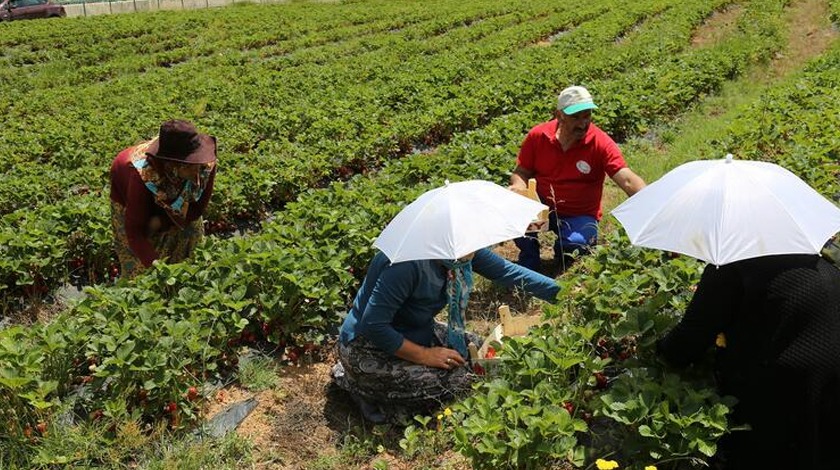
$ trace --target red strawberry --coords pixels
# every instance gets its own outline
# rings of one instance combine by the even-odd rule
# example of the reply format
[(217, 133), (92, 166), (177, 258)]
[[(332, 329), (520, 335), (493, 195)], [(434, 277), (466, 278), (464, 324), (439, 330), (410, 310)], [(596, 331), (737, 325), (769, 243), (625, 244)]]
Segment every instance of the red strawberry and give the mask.
[(608, 382), (607, 378), (604, 374), (600, 372), (597, 372), (593, 375), (595, 375), (597, 388), (601, 388), (602, 389), (606, 387)]

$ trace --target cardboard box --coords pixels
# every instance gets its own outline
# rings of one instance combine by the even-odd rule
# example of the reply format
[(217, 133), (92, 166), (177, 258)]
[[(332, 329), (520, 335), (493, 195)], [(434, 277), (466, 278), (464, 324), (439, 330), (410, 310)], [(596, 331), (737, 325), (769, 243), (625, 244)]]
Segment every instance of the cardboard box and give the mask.
[(495, 354), (488, 354), (490, 348), (497, 349), (503, 344), (503, 337), (512, 337), (525, 335), (532, 326), (536, 326), (545, 322), (540, 315), (518, 316), (513, 316), (508, 305), (500, 305), (499, 310), (500, 321), (486, 338), (483, 344), (479, 347), (471, 343), (469, 346), (469, 351), (472, 362), (479, 365), (485, 369), (492, 366), (492, 362), (495, 361)]
[[(527, 233), (534, 232), (541, 232), (548, 231), (549, 226), (548, 219), (548, 210), (542, 210), (537, 218), (531, 222), (526, 230)], [(536, 189), (536, 179), (532, 178), (528, 180), (528, 186), (527, 197), (537, 201), (539, 200)]]

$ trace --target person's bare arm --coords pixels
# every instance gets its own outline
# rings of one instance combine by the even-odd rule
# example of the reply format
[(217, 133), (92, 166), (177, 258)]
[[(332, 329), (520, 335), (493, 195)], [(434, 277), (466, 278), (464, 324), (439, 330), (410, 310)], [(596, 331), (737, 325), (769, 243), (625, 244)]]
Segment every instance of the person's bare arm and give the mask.
[(628, 196), (631, 196), (646, 186), (646, 184), (643, 179), (636, 174), (630, 169), (625, 167), (614, 174), (611, 178)]
[(455, 350), (442, 347), (423, 347), (405, 338), (402, 344), (398, 350), (394, 353), (397, 357), (414, 363), (436, 368), (447, 369), (466, 364), (465, 359)]
[(517, 165), (510, 177), (510, 184), (509, 189), (521, 194), (527, 193), (528, 179), (535, 177), (535, 171), (525, 169)]

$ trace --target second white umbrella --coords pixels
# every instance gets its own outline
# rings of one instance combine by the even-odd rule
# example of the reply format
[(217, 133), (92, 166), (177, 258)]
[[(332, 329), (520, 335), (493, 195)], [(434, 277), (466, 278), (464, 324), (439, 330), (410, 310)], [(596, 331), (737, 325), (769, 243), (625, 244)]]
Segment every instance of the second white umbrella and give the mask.
[(780, 166), (768, 162), (734, 160), (730, 154), (725, 159), (693, 161), (679, 166), (622, 203), (612, 213), (621, 223), (633, 244), (685, 254), (718, 265), (761, 256), (783, 254), (817, 254), (830, 237), (840, 230), (840, 209), (792, 173)]

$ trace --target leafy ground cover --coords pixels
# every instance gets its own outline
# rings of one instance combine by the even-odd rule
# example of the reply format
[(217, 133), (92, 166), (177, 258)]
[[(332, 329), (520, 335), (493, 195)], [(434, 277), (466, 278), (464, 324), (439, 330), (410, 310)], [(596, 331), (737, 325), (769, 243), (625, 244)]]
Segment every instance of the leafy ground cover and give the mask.
[[(476, 11), (460, 21), (450, 19), (420, 23), (420, 31), (396, 30), (408, 39), (386, 48), (392, 55), (382, 54), (380, 48), (330, 60), (276, 70), (263, 63), (210, 64), (221, 82), (216, 94), (230, 101), (216, 107), (237, 110), (229, 117), (219, 110), (205, 115), (206, 106), (186, 111), (199, 121), (216, 116), (227, 124), (208, 128), (231, 145), (230, 183), (219, 181), (219, 202), (212, 207), (208, 231), (231, 230), (233, 221), (262, 216), (266, 208), (287, 203), (309, 185), (321, 186), (329, 175), (344, 177), (376, 167), (384, 156), (403, 155), (415, 148), (451, 138), (453, 132), (473, 127), (502, 114), (502, 126), (523, 125), (525, 112), (512, 119), (503, 117), (519, 105), (535, 113), (534, 100), (542, 100), (542, 91), (560, 81), (581, 81), (590, 76), (608, 77), (643, 62), (651, 74), (658, 67), (682, 67), (686, 64), (659, 64), (682, 47), (693, 26), (723, 1), (675, 6), (660, 0), (601, 15), (605, 4), (594, 3), (591, 9), (548, 13), (520, 8), (513, 17), (514, 27), (503, 29)], [(8, 248), (0, 266), (1, 293), (8, 300), (42, 296), (67, 278), (96, 283), (114, 277), (108, 222), (107, 195), (99, 189), (109, 156), (100, 154), (105, 134), (90, 132), (78, 144), (80, 153), (93, 154), (88, 145), (98, 149), (89, 159), (53, 158), (53, 150), (30, 140), (43, 139), (45, 134), (10, 130), (8, 151), (24, 161), (7, 174), (8, 190), (0, 190), (13, 212), (0, 219), (0, 239), (8, 240)], [(137, 129), (131, 122), (118, 125), (112, 110), (135, 105), (110, 84), (80, 95), (78, 90), (55, 88), (56, 99), (67, 103), (68, 121), (88, 122), (93, 112), (102, 126)], [(196, 94), (215, 89), (199, 57), (196, 67), (179, 67), (178, 74), (155, 77), (152, 71), (142, 71), (137, 79), (153, 81), (138, 90), (154, 87), (155, 95), (173, 93), (162, 108), (194, 100)], [(590, 57), (568, 60), (565, 68), (536, 76), (529, 71), (563, 57), (571, 57), (576, 49), (592, 50)], [(661, 104), (683, 101), (716, 82), (701, 80)], [(369, 77), (360, 85), (341, 91), (334, 83), (353, 83), (340, 73)], [(548, 47), (522, 47), (559, 30), (562, 34)], [(46, 103), (20, 105), (22, 114), (39, 116)], [(479, 43), (457, 33), (487, 28)], [(615, 119), (614, 133), (629, 125), (628, 115), (620, 113)], [(198, 73), (204, 86), (186, 98), (179, 95), (193, 86)], [(47, 122), (59, 136), (74, 127), (56, 125), (57, 119)], [(294, 97), (277, 95), (274, 90), (297, 90)], [(121, 78), (134, 91), (140, 86), (128, 78)], [(351, 126), (338, 134), (333, 122)], [(241, 76), (242, 84), (231, 83), (227, 75)], [(491, 139), (498, 142), (502, 136), (484, 138), (485, 153)], [(254, 115), (253, 102), (267, 104)], [(52, 99), (38, 94), (24, 101)], [(413, 64), (400, 59), (404, 57), (421, 57)], [(234, 140), (244, 136), (249, 145), (239, 145)], [(430, 34), (441, 47), (428, 46)], [(207, 41), (226, 52), (224, 43)], [(336, 107), (335, 100), (342, 101), (345, 111)], [(763, 42), (763, 48), (773, 48), (772, 42)], [(136, 98), (149, 99), (141, 90)], [(387, 117), (395, 110), (401, 118)], [(363, 111), (373, 103), (377, 110)], [(80, 170), (86, 179), (75, 179)], [(255, 128), (267, 128), (256, 136)], [(74, 142), (62, 137), (55, 142)], [(483, 49), (489, 56), (475, 55)], [(62, 188), (50, 196), (52, 187)], [(307, 87), (318, 89), (307, 95)]]
[[(92, 465), (196, 466), (213, 453), (228, 467), (330, 468), (553, 467), (590, 464), (595, 458), (617, 458), (624, 466), (654, 463), (676, 467), (713, 454), (715, 438), (725, 431), (726, 399), (714, 396), (704, 384), (658, 368), (649, 353), (649, 342), (677, 318), (698, 268), (694, 263), (633, 249), (616, 234), (605, 237), (604, 248), (562, 278), (568, 292), (561, 307), (544, 311), (555, 323), (499, 351), (504, 365), (472, 395), (439, 416), (423, 417), (407, 429), (365, 427), (326, 383), (329, 334), (364, 268), (371, 239), (400, 206), (447, 175), (503, 180), (522, 132), (550, 108), (550, 92), (542, 104), (516, 107), (470, 132), (458, 133), (433, 151), (387, 163), (380, 171), (307, 191), (263, 227), (263, 232), (247, 239), (210, 241), (191, 266), (163, 266), (131, 285), (97, 286), (69, 314), (60, 314), (51, 324), (2, 330), (3, 371), (4, 464), (13, 466)], [(590, 85), (617, 97), (659, 93), (666, 98), (648, 107), (606, 108), (600, 124), (614, 133), (641, 136), (663, 129), (661, 147), (679, 140), (681, 129), (664, 126), (668, 116), (675, 117), (747, 70), (745, 66), (784, 52), (786, 1), (709, 3), (694, 14), (655, 2), (644, 4), (631, 23), (617, 23), (602, 40), (612, 44), (602, 53), (550, 79), (578, 80), (621, 63), (630, 64)], [(696, 156), (715, 155), (719, 146), (760, 158), (788, 157), (799, 173), (827, 195), (836, 191), (836, 168), (820, 162), (836, 160), (837, 145), (829, 126), (836, 115), (837, 48), (799, 74), (741, 109), (720, 134), (705, 135)], [(235, 376), (240, 345), (264, 344), (264, 337), (276, 346), (285, 344), (285, 354), (274, 353), (283, 364), (292, 363), (262, 397), (262, 432), (254, 432), (256, 445), (239, 440), (170, 443), (166, 427), (178, 430), (201, 417), (207, 403), (227, 403), (216, 381)], [(728, 5), (734, 26), (715, 40), (695, 40), (694, 30), (712, 12)], [(515, 300), (484, 286), (474, 307), (489, 312), (497, 302)], [(653, 42), (673, 53), (661, 63), (636, 53)], [(649, 139), (629, 143), (628, 152), (637, 167)], [(803, 126), (791, 108), (814, 116), (814, 122)], [(240, 372), (243, 385), (258, 389), (254, 376)], [(675, 26), (675, 45), (669, 45), (663, 28)], [(141, 450), (160, 439), (161, 445), (148, 455)], [(546, 60), (541, 46), (527, 52)], [(320, 437), (330, 443), (326, 448), (313, 445)], [(260, 425), (246, 422), (245, 429), (257, 431)], [(815, 128), (824, 139), (808, 139)], [(656, 178), (655, 170), (644, 170), (647, 179)], [(663, 415), (663, 403), (675, 412)]]

